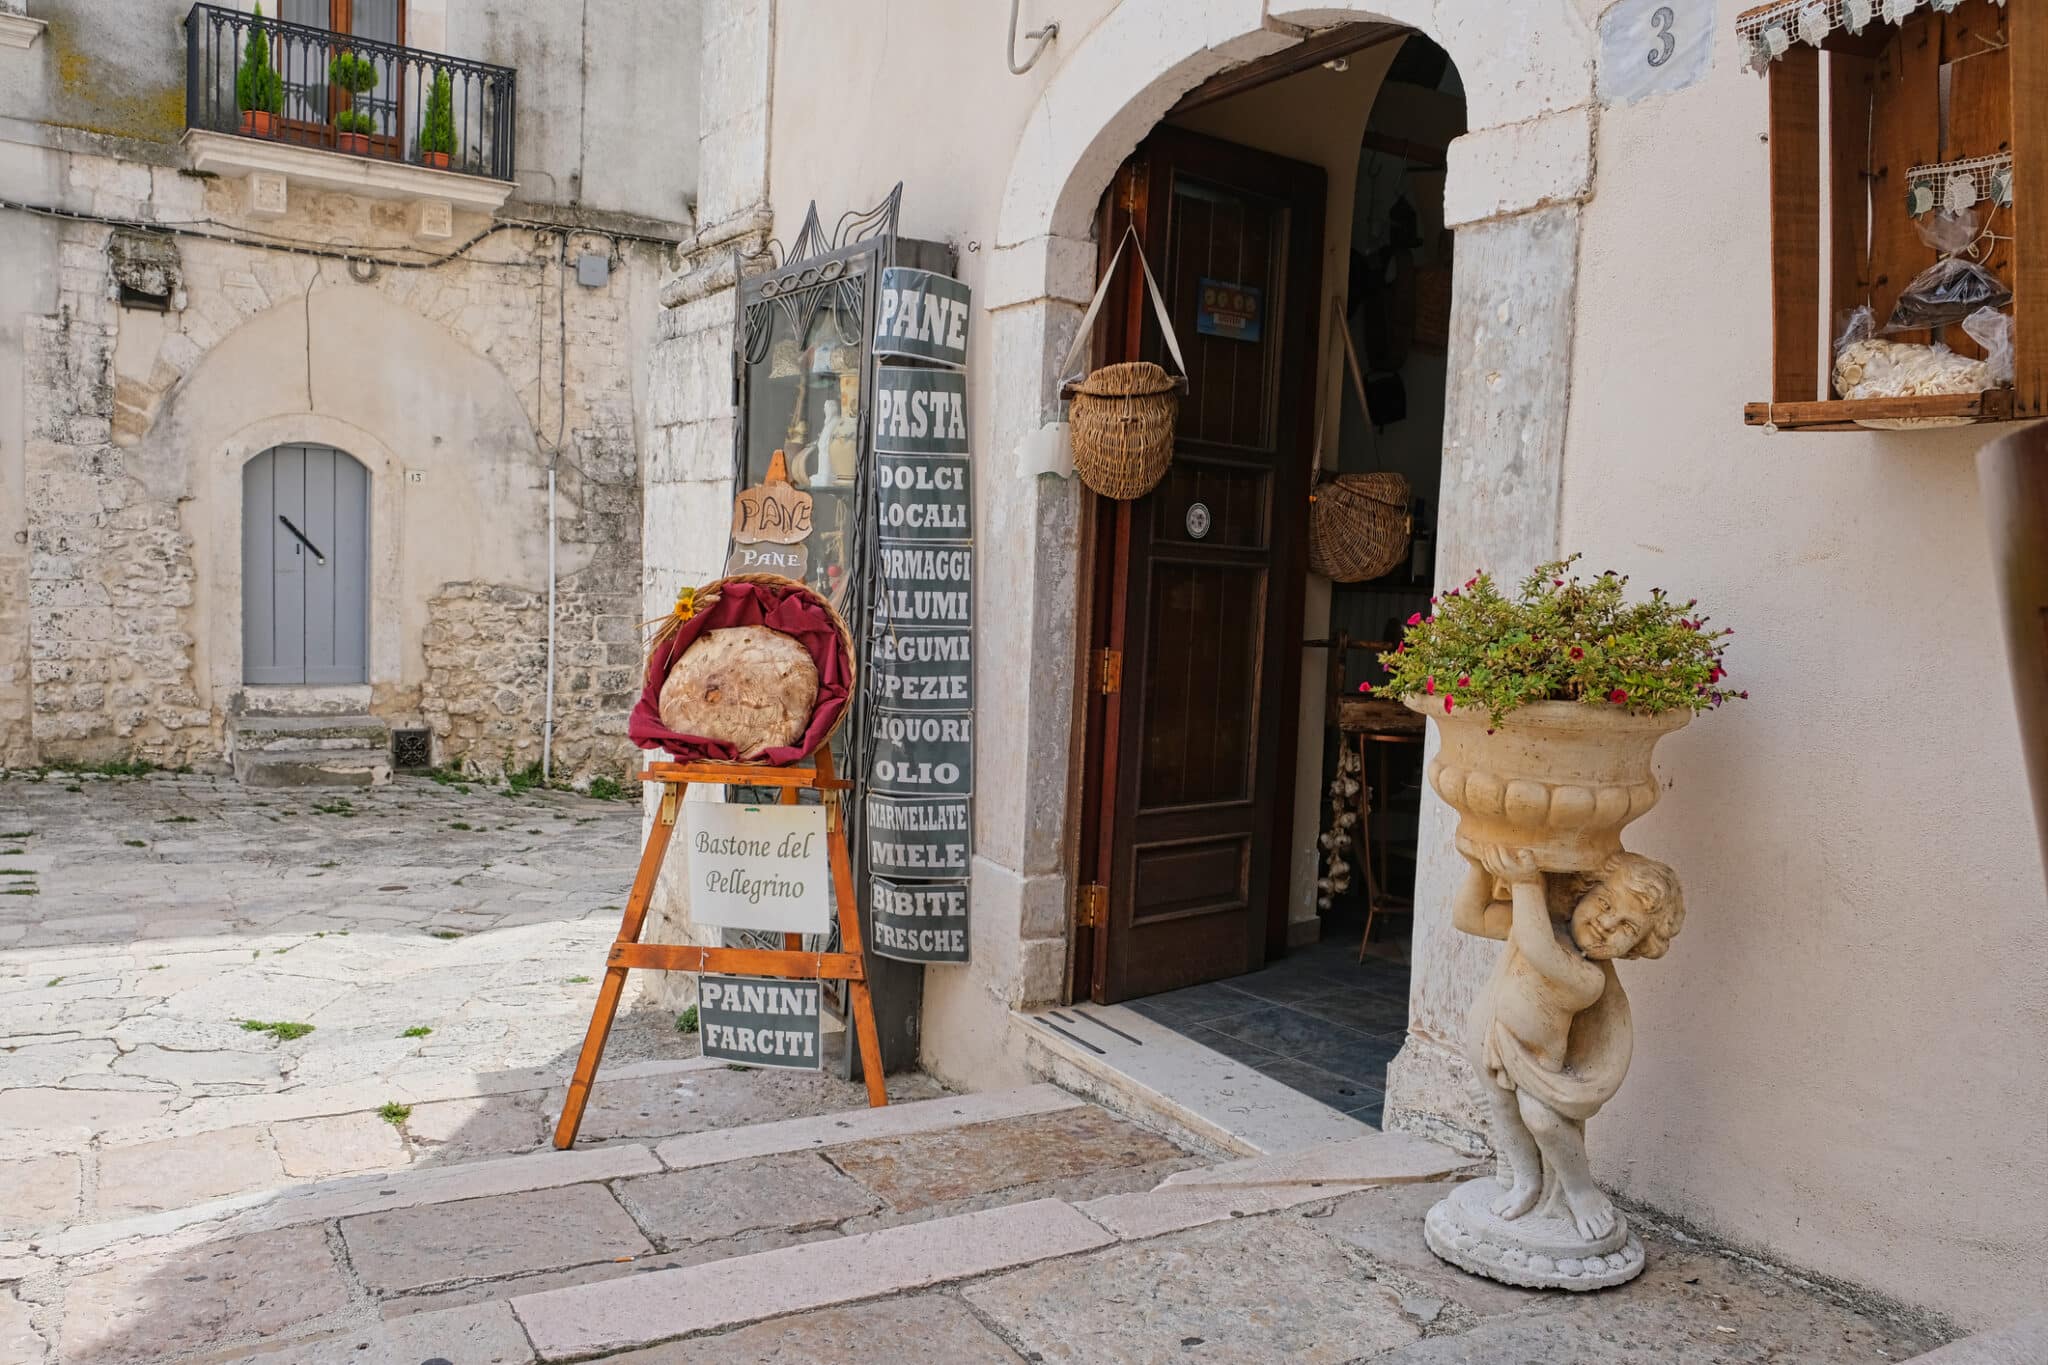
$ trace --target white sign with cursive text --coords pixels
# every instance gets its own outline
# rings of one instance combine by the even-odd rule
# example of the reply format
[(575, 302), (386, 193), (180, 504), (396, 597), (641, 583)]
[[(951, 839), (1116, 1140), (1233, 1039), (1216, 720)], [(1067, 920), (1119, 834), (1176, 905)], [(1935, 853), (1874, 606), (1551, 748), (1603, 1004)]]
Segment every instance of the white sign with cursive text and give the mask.
[(754, 806), (709, 802), (688, 802), (683, 805), (690, 886), (689, 917), (698, 924), (774, 933), (824, 934), (830, 929), (831, 915), (825, 807), (816, 805)]

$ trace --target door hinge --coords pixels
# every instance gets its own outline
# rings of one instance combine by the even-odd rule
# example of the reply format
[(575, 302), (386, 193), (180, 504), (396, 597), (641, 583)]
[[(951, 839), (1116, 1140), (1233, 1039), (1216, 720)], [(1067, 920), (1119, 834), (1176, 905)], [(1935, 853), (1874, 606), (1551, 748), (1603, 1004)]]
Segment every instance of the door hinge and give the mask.
[(1123, 651), (1104, 647), (1097, 653), (1097, 683), (1099, 692), (1104, 695), (1115, 695), (1120, 692), (1123, 666)]
[(1078, 926), (1084, 928), (1100, 928), (1105, 922), (1108, 897), (1107, 887), (1101, 884), (1090, 883), (1080, 886), (1078, 896)]

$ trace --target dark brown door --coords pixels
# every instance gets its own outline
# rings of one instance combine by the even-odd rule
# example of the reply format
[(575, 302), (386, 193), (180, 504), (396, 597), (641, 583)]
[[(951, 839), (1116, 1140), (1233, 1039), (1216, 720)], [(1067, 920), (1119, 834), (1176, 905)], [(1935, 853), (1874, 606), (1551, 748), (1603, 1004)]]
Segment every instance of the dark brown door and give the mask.
[[(1093, 667), (1106, 649), (1121, 657), (1116, 692), (1095, 691), (1084, 805), (1084, 865), (1107, 890), (1104, 925), (1094, 936), (1092, 998), (1106, 1003), (1250, 971), (1284, 943), (1298, 702), (1307, 501), (1325, 176), (1315, 167), (1173, 129), (1160, 129), (1122, 169), (1103, 206), (1103, 266), (1129, 223), (1134, 224), (1159, 275), (1189, 369), (1172, 466), (1157, 490), (1136, 502), (1097, 504)], [(1136, 270), (1106, 311), (1102, 360), (1167, 360)]]

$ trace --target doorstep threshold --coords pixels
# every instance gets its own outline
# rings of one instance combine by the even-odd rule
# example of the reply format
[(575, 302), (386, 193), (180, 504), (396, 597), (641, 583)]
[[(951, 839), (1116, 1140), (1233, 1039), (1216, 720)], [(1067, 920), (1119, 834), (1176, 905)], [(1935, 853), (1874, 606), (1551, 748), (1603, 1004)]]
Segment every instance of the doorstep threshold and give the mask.
[(1278, 1155), (1370, 1134), (1378, 1130), (1123, 1006), (1086, 1004), (1012, 1013), (1013, 1025), (1023, 1034), (1031, 1070), (1059, 1085), (1136, 1120), (1159, 1127), (1214, 1153), (1241, 1157)]

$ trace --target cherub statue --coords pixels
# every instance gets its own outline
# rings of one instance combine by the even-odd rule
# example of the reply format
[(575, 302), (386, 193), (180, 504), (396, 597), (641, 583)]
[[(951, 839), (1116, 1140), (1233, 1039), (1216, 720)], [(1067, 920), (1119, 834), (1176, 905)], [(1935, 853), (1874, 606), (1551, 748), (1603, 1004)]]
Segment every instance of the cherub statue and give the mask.
[[(1632, 1028), (1628, 1001), (1611, 962), (1622, 957), (1661, 958), (1682, 925), (1685, 911), (1679, 882), (1668, 865), (1633, 854), (1617, 851), (1594, 873), (1544, 874), (1528, 850), (1493, 847), (1473, 861), (1452, 905), (1454, 925), (1464, 932), (1505, 940), (1507, 947), (1472, 1015), (1471, 1055), (1488, 1101), (1499, 1179), (1506, 1189), (1489, 1207), (1503, 1220), (1550, 1215), (1566, 1217), (1582, 1237), (1595, 1243), (1615, 1230), (1614, 1205), (1591, 1179), (1583, 1126), (1618, 1090), (1631, 1060)], [(1509, 890), (1506, 903), (1495, 897), (1502, 882)]]

